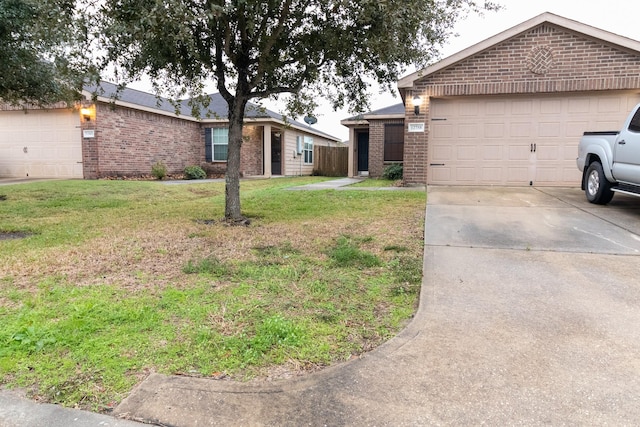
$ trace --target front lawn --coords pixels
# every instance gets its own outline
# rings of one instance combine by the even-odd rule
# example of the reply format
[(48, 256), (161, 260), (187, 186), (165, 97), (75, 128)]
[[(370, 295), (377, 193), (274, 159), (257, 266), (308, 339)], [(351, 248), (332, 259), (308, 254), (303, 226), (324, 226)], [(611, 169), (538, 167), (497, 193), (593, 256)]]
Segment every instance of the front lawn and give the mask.
[(224, 210), (224, 183), (167, 185), (157, 182), (106, 181), (57, 181), (0, 187), (0, 234), (0, 384), (24, 388), (34, 399), (108, 412), (151, 372), (240, 380), (278, 378), (302, 374), (355, 357), (374, 348), (395, 335), (415, 313), (421, 281), (425, 192), (311, 191), (287, 191), (283, 189), (320, 180), (311, 177), (248, 181), (242, 183), (243, 212), (251, 219), (250, 227), (230, 227), (221, 222)]

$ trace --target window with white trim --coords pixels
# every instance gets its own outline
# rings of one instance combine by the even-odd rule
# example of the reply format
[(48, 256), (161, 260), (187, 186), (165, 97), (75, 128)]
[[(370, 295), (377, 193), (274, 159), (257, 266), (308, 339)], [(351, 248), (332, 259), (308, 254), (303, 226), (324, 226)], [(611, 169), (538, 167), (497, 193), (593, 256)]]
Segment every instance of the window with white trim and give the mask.
[(304, 163), (307, 164), (313, 164), (313, 138), (308, 136), (304, 136), (303, 142), (303, 147)]
[(210, 128), (205, 140), (205, 146), (206, 162), (226, 162), (228, 154), (228, 142), (229, 138), (228, 133), (228, 128)]

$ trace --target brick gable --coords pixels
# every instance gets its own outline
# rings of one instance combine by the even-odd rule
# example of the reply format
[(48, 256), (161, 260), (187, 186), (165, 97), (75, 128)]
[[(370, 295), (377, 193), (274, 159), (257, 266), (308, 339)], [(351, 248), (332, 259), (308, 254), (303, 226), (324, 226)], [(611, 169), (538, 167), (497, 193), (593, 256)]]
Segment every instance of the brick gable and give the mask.
[(571, 32), (555, 25), (546, 23), (526, 32), (415, 82), (414, 88), (424, 90), (431, 96), (501, 94), (630, 89), (640, 87), (640, 56), (604, 42)]

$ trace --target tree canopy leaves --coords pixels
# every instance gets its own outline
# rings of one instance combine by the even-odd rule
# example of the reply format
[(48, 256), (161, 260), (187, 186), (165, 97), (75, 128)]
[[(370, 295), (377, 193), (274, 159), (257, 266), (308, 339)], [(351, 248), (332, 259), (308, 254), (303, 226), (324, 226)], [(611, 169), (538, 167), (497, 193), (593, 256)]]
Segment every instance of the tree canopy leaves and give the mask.
[(478, 4), (473, 0), (229, 0), (153, 0), (142, 2), (134, 0), (106, 0), (99, 13), (101, 25), (98, 33), (106, 53), (103, 59), (106, 64), (115, 64), (120, 78), (136, 79), (146, 72), (162, 88), (176, 88), (173, 94), (179, 96), (199, 94), (205, 82), (214, 80), (221, 94), (228, 100), (232, 97), (264, 98), (282, 93), (293, 93), (296, 113), (307, 113), (313, 108), (301, 108), (320, 94), (332, 101), (334, 107), (350, 106), (353, 111), (360, 111), (367, 106), (369, 83), (371, 78), (386, 87), (392, 87), (408, 64), (425, 65), (437, 55), (437, 48), (450, 36), (454, 23), (468, 13), (497, 8), (492, 2)]
[(83, 64), (82, 61), (75, 61), (82, 35), (73, 0), (0, 0), (0, 100), (14, 104), (25, 102), (39, 105), (76, 99), (82, 83), (83, 73), (77, 66)]

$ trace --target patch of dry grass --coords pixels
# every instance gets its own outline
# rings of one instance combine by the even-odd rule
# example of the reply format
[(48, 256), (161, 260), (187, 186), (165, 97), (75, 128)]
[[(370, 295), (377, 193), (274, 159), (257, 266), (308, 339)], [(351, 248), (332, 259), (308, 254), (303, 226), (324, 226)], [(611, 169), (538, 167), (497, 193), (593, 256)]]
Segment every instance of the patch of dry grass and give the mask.
[[(312, 178), (243, 182), (243, 207), (252, 220), (250, 227), (230, 227), (221, 222), (224, 201), (222, 184), (199, 184), (175, 186), (141, 182), (75, 182), (57, 185), (44, 183), (7, 188), (8, 199), (0, 208), (5, 228), (36, 233), (27, 239), (0, 242), (0, 318), (5, 326), (0, 328), (0, 380), (12, 386), (23, 385), (45, 400), (95, 409), (105, 408), (118, 400), (149, 371), (223, 378), (285, 378), (358, 356), (392, 337), (411, 317), (417, 303), (422, 255), (425, 197), (423, 193), (348, 191), (290, 192), (283, 189), (309, 182)], [(330, 251), (345, 236), (354, 249), (380, 260), (375, 266), (337, 266)], [(203, 271), (185, 272), (185, 266), (209, 259), (224, 267), (222, 274)], [(92, 383), (75, 393), (73, 377), (90, 378)], [(62, 390), (59, 395), (46, 390)]]

